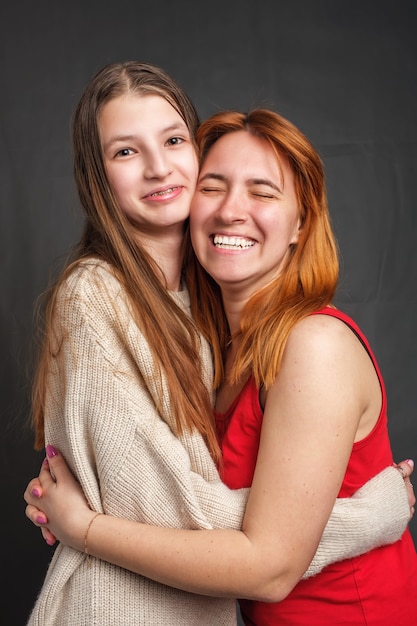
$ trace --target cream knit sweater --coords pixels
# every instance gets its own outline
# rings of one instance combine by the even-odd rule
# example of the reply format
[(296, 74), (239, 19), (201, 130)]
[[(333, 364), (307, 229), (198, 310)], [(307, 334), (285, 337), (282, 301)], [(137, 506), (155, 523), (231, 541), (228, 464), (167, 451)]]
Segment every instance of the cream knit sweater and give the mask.
[[(61, 451), (80, 482), (91, 506), (95, 510), (130, 519), (170, 527), (203, 528), (240, 527), (248, 490), (231, 491), (223, 485), (201, 437), (194, 433), (177, 438), (155, 410), (156, 387), (152, 382), (152, 356), (146, 340), (132, 320), (124, 292), (108, 265), (92, 259), (82, 263), (71, 275), (59, 295), (56, 320), (57, 340), (61, 346), (51, 372), (46, 411), (46, 440)], [(236, 608), (234, 599), (205, 597), (170, 588), (60, 545), (56, 549), (28, 623), (32, 626), (229, 626), (236, 625)], [(398, 539), (407, 525), (409, 511), (405, 487), (397, 469), (389, 468), (361, 490), (357, 497), (337, 502), (312, 565), (306, 575), (316, 574), (326, 564)], [(208, 386), (211, 381), (211, 362), (209, 346), (202, 342), (202, 354)], [(189, 310), (188, 292), (173, 294), (179, 305)], [(122, 336), (129, 343), (126, 351)]]

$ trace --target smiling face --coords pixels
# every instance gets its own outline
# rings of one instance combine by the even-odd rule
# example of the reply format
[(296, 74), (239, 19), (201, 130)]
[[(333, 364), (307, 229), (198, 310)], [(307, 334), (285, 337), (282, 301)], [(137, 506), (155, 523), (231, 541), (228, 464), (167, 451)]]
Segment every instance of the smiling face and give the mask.
[(140, 234), (161, 236), (161, 229), (173, 229), (182, 233), (184, 220), (188, 217), (190, 204), (194, 192), (198, 169), (197, 157), (187, 126), (179, 114), (163, 97), (156, 95), (124, 95), (112, 99), (103, 106), (98, 119), (98, 125), (104, 163), (109, 182), (119, 206)]
[(223, 135), (210, 149), (202, 166), (191, 208), (191, 234), (193, 246), (200, 263), (224, 290), (238, 290), (246, 298), (278, 276), (285, 265), (292, 244), (297, 243), (300, 223), (293, 173), (286, 159), (282, 157), (279, 161), (271, 146), (265, 139), (255, 136), (243, 130)]

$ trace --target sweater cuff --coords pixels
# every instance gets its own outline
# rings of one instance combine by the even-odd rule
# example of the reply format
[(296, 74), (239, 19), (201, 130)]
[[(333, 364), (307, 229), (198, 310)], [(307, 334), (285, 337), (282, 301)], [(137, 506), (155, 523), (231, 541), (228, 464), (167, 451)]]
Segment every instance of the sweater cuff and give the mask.
[(407, 527), (410, 517), (410, 508), (408, 500), (407, 490), (400, 472), (395, 467), (390, 466), (371, 479), (350, 498), (341, 498), (337, 499), (323, 534), (315, 555), (303, 578), (308, 578), (318, 573), (326, 566), (332, 563), (357, 556), (381, 546), (393, 543), (400, 539)]

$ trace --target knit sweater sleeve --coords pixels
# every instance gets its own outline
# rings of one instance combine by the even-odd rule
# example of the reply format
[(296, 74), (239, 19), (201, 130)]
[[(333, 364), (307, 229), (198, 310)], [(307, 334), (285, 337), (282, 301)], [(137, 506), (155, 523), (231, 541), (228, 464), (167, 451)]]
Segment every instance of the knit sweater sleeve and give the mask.
[(140, 330), (133, 322), (125, 293), (108, 266), (99, 261), (87, 261), (71, 274), (57, 300), (56, 340), (54, 366), (50, 377), (46, 413), (46, 440), (60, 449), (80, 482), (92, 509), (123, 517), (164, 526), (193, 528), (240, 527), (247, 498), (247, 490), (231, 491), (222, 483), (204, 442), (198, 434), (187, 434), (178, 439), (156, 410), (153, 360), (149, 346)]
[(337, 499), (331, 515), (326, 526), (316, 553), (310, 565), (303, 578), (307, 578), (318, 573), (326, 566), (335, 562), (360, 555), (372, 549), (395, 542), (401, 538), (408, 524), (410, 512), (406, 487), (399, 471), (394, 467), (388, 467), (370, 480), (351, 497)]

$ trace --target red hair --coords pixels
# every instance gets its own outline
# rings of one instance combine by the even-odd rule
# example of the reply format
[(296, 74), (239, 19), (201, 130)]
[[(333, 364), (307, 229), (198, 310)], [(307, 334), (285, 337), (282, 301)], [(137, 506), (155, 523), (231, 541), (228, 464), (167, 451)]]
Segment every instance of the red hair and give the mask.
[[(216, 114), (201, 124), (197, 132), (197, 139), (202, 164), (214, 143), (224, 135), (243, 130), (266, 140), (279, 159), (285, 157), (293, 171), (296, 194), (298, 199), (301, 227), (298, 244), (293, 244), (286, 268), (279, 277), (252, 295), (242, 314), (240, 331), (242, 339), (231, 377), (235, 381), (250, 370), (253, 374), (258, 385), (270, 386), (278, 373), (287, 339), (294, 325), (308, 314), (330, 304), (336, 291), (339, 272), (338, 251), (329, 216), (323, 166), (320, 157), (308, 139), (290, 122), (275, 112), (263, 109), (256, 109), (247, 114), (231, 111), (227, 111)], [(223, 360), (230, 334), (222, 305), (220, 290), (216, 283), (198, 263), (195, 258), (190, 258), (189, 282), (194, 317), (213, 347), (215, 362), (215, 383), (216, 389), (224, 379)]]

